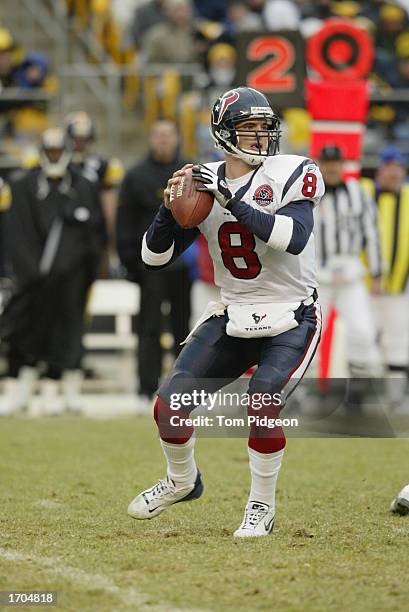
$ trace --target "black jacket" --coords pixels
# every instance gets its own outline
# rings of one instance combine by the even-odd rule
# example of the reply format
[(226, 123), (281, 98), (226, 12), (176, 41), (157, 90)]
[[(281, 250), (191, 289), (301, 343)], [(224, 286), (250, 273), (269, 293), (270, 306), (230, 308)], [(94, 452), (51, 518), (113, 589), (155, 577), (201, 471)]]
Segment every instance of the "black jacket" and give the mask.
[(63, 221), (63, 228), (59, 245), (50, 273), (51, 278), (56, 278), (79, 269), (87, 269), (92, 278), (95, 274), (95, 267), (106, 239), (105, 226), (97, 191), (92, 183), (73, 170), (68, 172), (63, 182), (48, 181), (42, 173), (40, 168), (35, 168), (20, 179), (11, 184), (12, 202), (5, 218), (6, 240), (6, 258), (13, 277), (20, 289), (40, 279), (39, 265), (48, 234), (55, 219), (59, 216)]
[[(96, 276), (100, 257), (105, 241), (105, 226), (97, 192), (92, 184), (76, 172), (70, 171), (61, 183), (47, 180), (39, 168), (35, 168), (11, 185), (12, 200), (10, 208), (5, 215), (6, 257), (8, 268), (15, 283), (15, 290), (0, 319), (0, 335), (21, 352), (36, 360), (43, 360), (62, 368), (77, 368), (81, 354), (81, 339), (87, 290)], [(48, 236), (57, 217), (62, 221), (62, 227), (54, 257), (50, 258), (51, 266), (48, 272), (40, 271), (40, 264)]]
[[(175, 171), (181, 168), (186, 162), (179, 157), (168, 163), (164, 163), (154, 160), (150, 154), (141, 162), (130, 169), (126, 174), (120, 189), (117, 222), (117, 249), (121, 261), (127, 270), (129, 278), (137, 282), (143, 267), (141, 256), (141, 250), (143, 235), (150, 225), (156, 214), (163, 199), (163, 192), (169, 179)], [(172, 264), (173, 268), (185, 266), (184, 261), (180, 260)]]

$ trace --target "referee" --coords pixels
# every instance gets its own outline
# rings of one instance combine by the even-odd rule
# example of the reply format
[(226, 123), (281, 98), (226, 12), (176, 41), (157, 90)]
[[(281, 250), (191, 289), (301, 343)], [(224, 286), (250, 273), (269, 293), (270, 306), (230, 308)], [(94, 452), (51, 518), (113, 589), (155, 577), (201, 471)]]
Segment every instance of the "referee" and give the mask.
[(374, 182), (368, 179), (362, 179), (363, 186), (376, 201), (378, 211), (381, 246), (385, 267), (382, 281), (384, 292), (374, 299), (376, 309), (378, 326), (381, 332), (382, 348), (389, 372), (388, 389), (389, 400), (396, 412), (409, 413), (409, 407), (405, 401), (405, 394), (409, 363), (409, 186), (407, 182), (406, 159), (400, 149), (392, 145), (387, 145), (382, 152)]
[(342, 318), (346, 330), (347, 357), (351, 376), (375, 376), (381, 373), (381, 357), (376, 341), (376, 327), (368, 291), (364, 279), (366, 271), (361, 259), (362, 250), (365, 249), (372, 281), (372, 292), (379, 293), (382, 267), (380, 247), (378, 235), (376, 207), (372, 199), (361, 187), (358, 181), (352, 178), (343, 181), (344, 162), (339, 146), (327, 145), (321, 150), (318, 162), (326, 185), (326, 192), (321, 201), (320, 206), (315, 209), (315, 226), (314, 233), (316, 242), (318, 278), (320, 285), (320, 301), (323, 312), (323, 339), (321, 351), (320, 375), (325, 377), (322, 361), (324, 353), (329, 355), (328, 341), (332, 342), (329, 327), (334, 322), (334, 311)]

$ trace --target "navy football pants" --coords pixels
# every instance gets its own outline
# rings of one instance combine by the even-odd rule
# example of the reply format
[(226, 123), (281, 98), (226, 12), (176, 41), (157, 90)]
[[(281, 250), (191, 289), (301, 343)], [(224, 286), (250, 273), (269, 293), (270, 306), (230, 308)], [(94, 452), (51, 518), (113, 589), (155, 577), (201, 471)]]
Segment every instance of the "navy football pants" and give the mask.
[[(225, 385), (237, 379), (253, 365), (259, 366), (250, 380), (249, 393), (270, 393), (281, 392), (287, 397), (305, 372), (313, 356), (319, 341), (321, 326), (320, 306), (316, 303), (308, 306), (302, 305), (296, 312), (296, 318), (299, 323), (297, 327), (274, 337), (244, 339), (228, 336), (226, 332), (227, 315), (218, 317), (214, 316), (203, 323), (195, 332), (176, 360), (170, 375), (160, 387), (158, 393), (163, 400), (168, 401), (173, 390), (187, 392), (194, 389), (196, 379), (203, 387), (204, 379), (207, 392), (214, 393), (219, 389), (221, 379)], [(184, 381), (182, 386), (178, 383)]]
[[(298, 327), (274, 337), (251, 339), (236, 338), (226, 335), (227, 315), (208, 319), (197, 329), (175, 362), (172, 372), (158, 390), (159, 400), (155, 408), (155, 416), (162, 438), (169, 440), (174, 437), (188, 439), (193, 430), (181, 428), (179, 434), (170, 434), (164, 425), (171, 412), (166, 415), (172, 394), (190, 393), (196, 389), (202, 389), (207, 393), (214, 393), (224, 386), (237, 379), (253, 365), (258, 366), (250, 380), (248, 391), (249, 395), (256, 393), (270, 394), (281, 393), (282, 405), (304, 374), (313, 357), (320, 338), (321, 326), (321, 314), (318, 302), (309, 306), (301, 305), (296, 312), (296, 318), (299, 323)], [(266, 407), (266, 413), (272, 414), (272, 405)], [(272, 432), (265, 432), (266, 436), (270, 436)], [(163, 413), (158, 421), (159, 412)], [(272, 452), (266, 450), (260, 452)]]

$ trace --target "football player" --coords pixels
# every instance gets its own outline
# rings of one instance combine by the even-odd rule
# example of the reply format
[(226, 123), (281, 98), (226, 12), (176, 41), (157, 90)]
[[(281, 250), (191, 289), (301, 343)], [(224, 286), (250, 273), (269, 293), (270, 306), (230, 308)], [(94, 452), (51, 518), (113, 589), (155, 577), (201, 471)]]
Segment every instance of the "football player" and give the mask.
[[(105, 228), (98, 198), (92, 184), (70, 166), (72, 150), (62, 128), (49, 128), (42, 134), (39, 155), (39, 165), (10, 183), (11, 203), (5, 219), (5, 255), (10, 276), (13, 280), (13, 293), (0, 317), (0, 336), (8, 344), (8, 374), (3, 412), (9, 414), (28, 407), (39, 365), (43, 372), (38, 411), (50, 414), (60, 414), (64, 408), (78, 411), (81, 380), (80, 366), (85, 306), (90, 287), (95, 278), (105, 238)], [(59, 395), (60, 383), (63, 390), (63, 398)]]
[(115, 246), (115, 228), (117, 205), (117, 191), (124, 175), (123, 165), (119, 159), (115, 158), (106, 159), (95, 153), (92, 149), (96, 139), (94, 123), (89, 115), (83, 111), (71, 113), (65, 118), (66, 133), (72, 144), (73, 151), (71, 164), (86, 178), (96, 185), (99, 191), (101, 204), (108, 234), (108, 243), (103, 265), (103, 276), (109, 276), (109, 270), (115, 270), (118, 265)]
[(95, 126), (90, 116), (84, 110), (68, 114), (65, 119), (65, 123), (67, 135), (72, 142), (73, 151), (72, 160), (73, 165), (79, 169), (88, 180), (98, 183), (101, 189), (109, 189), (118, 185), (123, 177), (123, 170), (121, 162), (117, 158), (105, 159), (92, 151), (92, 146), (96, 139), (95, 132)]
[[(167, 462), (167, 474), (162, 480), (136, 497), (129, 505), (128, 512), (135, 519), (151, 519), (173, 504), (198, 498), (203, 492), (202, 478), (194, 458), (195, 432), (189, 421), (172, 419), (176, 413), (170, 406), (173, 392), (193, 392), (201, 379), (207, 392), (216, 392), (221, 386), (238, 378), (253, 365), (258, 366), (249, 382), (249, 415), (276, 417), (279, 411), (272, 397), (279, 391), (282, 405), (305, 372), (315, 352), (320, 337), (321, 315), (317, 300), (313, 230), (313, 209), (325, 191), (319, 168), (311, 159), (293, 155), (279, 155), (280, 121), (264, 95), (251, 88), (241, 87), (229, 91), (218, 99), (212, 110), (211, 133), (217, 147), (223, 151), (225, 160), (193, 167), (193, 176), (215, 200), (210, 215), (196, 228), (184, 230), (177, 225), (169, 209), (170, 191), (191, 164), (176, 172), (168, 182), (164, 201), (143, 239), (142, 258), (146, 266), (153, 270), (169, 265), (201, 232), (207, 240), (215, 271), (215, 283), (221, 290), (220, 303), (210, 303), (176, 361), (170, 375), (160, 387), (154, 408), (154, 417), (159, 429), (160, 440)], [(263, 427), (261, 418), (251, 423), (248, 442), (251, 485), (242, 523), (233, 535), (237, 537), (267, 536), (273, 529), (275, 513), (275, 489), (286, 442), (282, 427)], [(257, 411), (256, 398), (263, 397), (262, 406)], [(189, 416), (187, 408), (178, 415)]]

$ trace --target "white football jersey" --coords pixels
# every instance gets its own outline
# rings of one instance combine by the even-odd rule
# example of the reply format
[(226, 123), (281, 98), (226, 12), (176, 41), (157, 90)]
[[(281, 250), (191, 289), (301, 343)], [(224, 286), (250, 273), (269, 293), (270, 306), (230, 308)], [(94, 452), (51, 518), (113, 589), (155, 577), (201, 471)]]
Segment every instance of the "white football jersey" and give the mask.
[[(221, 298), (224, 304), (237, 303), (287, 302), (303, 301), (311, 295), (317, 286), (315, 268), (315, 249), (313, 232), (301, 254), (295, 255), (273, 249), (237, 220), (231, 212), (225, 209), (215, 200), (210, 214), (198, 227), (207, 240), (214, 267), (216, 285), (221, 288)], [(273, 215), (281, 208), (294, 201), (307, 199), (317, 204), (324, 193), (325, 189), (321, 174), (316, 164), (307, 158), (295, 155), (277, 155), (268, 158), (256, 172), (250, 187), (241, 200), (259, 211)], [(232, 194), (248, 182), (254, 170), (237, 179), (225, 179)], [(204, 164), (215, 172), (222, 162)]]

